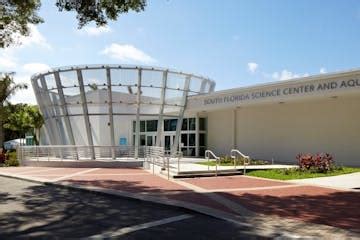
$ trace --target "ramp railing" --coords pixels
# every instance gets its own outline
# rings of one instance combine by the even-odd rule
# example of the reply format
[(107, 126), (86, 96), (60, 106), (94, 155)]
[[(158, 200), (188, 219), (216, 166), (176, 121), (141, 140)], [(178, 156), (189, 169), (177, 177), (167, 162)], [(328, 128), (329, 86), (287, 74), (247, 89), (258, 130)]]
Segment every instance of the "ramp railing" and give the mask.
[[(135, 159), (142, 160), (146, 158), (150, 158), (156, 156), (158, 156), (158, 152), (163, 154), (163, 148), (159, 147), (146, 146), (139, 147), (139, 151), (138, 158), (135, 158), (135, 146), (126, 145), (116, 146), (90, 146), (68, 145), (46, 145), (42, 146), (17, 146), (17, 156), (19, 161), (27, 160), (38, 161), (63, 161), (72, 160), (76, 161), (93, 160), (105, 160), (109, 161), (116, 160), (133, 160)], [(92, 156), (92, 151), (94, 151), (94, 159)]]
[(243, 154), (243, 153), (236, 149), (232, 149), (230, 155), (233, 160), (234, 158), (234, 167), (236, 170), (236, 160), (238, 159), (237, 156), (241, 156), (239, 157), (243, 158), (243, 163), (244, 175), (246, 175), (246, 165), (250, 164), (250, 157), (246, 155)]
[(219, 175), (218, 174), (218, 165), (220, 161), (220, 157), (216, 156), (212, 151), (208, 150), (206, 150), (205, 153), (205, 157), (207, 161), (208, 165), (208, 171), (210, 171), (210, 157), (212, 157), (212, 159), (215, 159), (215, 176)]

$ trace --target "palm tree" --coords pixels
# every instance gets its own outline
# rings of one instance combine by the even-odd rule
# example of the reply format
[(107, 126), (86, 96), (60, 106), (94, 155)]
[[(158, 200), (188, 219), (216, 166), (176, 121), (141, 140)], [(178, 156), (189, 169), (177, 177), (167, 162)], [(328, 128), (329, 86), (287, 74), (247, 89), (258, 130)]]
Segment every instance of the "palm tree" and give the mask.
[(23, 89), (27, 89), (27, 85), (25, 84), (16, 84), (13, 79), (13, 77), (14, 73), (0, 73), (0, 149), (3, 145), (4, 139), (4, 130), (3, 125), (5, 117), (4, 106), (8, 103), (8, 99), (18, 91), (18, 90)]
[(31, 125), (34, 130), (34, 140), (37, 146), (40, 142), (40, 130), (44, 123), (44, 119), (40, 112), (38, 107), (36, 106), (30, 106), (29, 112), (31, 116)]

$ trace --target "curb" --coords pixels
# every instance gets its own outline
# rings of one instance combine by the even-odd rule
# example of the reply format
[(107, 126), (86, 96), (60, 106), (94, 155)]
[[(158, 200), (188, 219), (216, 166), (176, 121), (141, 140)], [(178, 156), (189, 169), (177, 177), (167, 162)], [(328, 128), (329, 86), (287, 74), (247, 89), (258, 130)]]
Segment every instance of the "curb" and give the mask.
[(218, 210), (193, 203), (187, 203), (187, 202), (149, 195), (145, 195), (127, 192), (123, 191), (91, 186), (87, 186), (68, 183), (62, 183), (49, 181), (45, 181), (40, 179), (26, 176), (22, 177), (16, 175), (0, 173), (0, 176), (26, 181), (43, 184), (43, 185), (54, 186), (83, 191), (99, 194), (116, 197), (120, 197), (128, 199), (149, 202), (161, 205), (164, 205), (173, 207), (206, 215), (223, 220), (227, 221), (240, 226), (245, 226), (247, 227), (251, 225), (246, 223), (244, 218), (240, 216), (235, 216), (229, 213)]
[[(171, 207), (206, 215), (212, 217), (223, 220), (229, 222), (238, 226), (247, 227), (255, 226), (257, 224), (252, 221), (248, 221), (247, 216), (235, 215), (219, 210), (213, 208), (200, 205), (192, 203), (160, 197), (148, 195), (132, 193), (123, 191), (91, 186), (87, 186), (69, 183), (64, 183), (48, 181), (36, 178), (24, 176), (26, 177), (17, 176), (13, 174), (6, 174), (0, 172), (0, 176), (12, 178), (20, 180), (38, 183), (45, 185), (65, 188), (79, 190), (77, 191), (91, 192), (91, 193), (104, 195), (112, 197), (119, 197), (132, 200), (149, 202), (154, 204), (170, 206)], [(352, 238), (353, 237), (357, 238), (359, 233), (356, 231), (348, 229), (343, 229), (331, 226), (318, 224), (313, 224), (311, 225), (333, 229), (332, 232), (336, 233), (340, 231), (345, 233), (345, 236)], [(255, 214), (262, 219), (263, 215), (260, 213)], [(276, 233), (276, 226), (275, 229), (272, 229), (273, 233)], [(273, 216), (275, 220), (276, 218), (282, 219), (277, 216)], [(268, 236), (269, 232), (262, 236)], [(315, 237), (316, 236), (311, 236), (311, 238)], [(296, 219), (291, 221), (297, 221)]]

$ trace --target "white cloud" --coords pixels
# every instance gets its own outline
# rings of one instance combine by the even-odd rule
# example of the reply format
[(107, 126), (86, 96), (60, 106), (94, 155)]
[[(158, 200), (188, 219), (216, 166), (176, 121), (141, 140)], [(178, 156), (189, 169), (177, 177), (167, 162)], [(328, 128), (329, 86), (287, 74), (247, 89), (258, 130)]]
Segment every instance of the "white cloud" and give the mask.
[(287, 80), (295, 78), (306, 77), (310, 75), (308, 73), (302, 74), (300, 74), (294, 73), (285, 69), (280, 72), (275, 72), (272, 74), (272, 78), (276, 80)]
[(32, 46), (36, 46), (48, 49), (52, 49), (51, 45), (48, 43), (47, 39), (43, 36), (35, 25), (31, 24), (29, 25), (30, 33), (28, 36), (24, 36), (17, 34), (15, 34), (16, 42), (20, 43), (19, 44), (11, 47), (9, 48), (22, 48)]
[(253, 62), (249, 62), (247, 65), (248, 67), (248, 71), (252, 72), (250, 73), (255, 73), (256, 69), (257, 71), (258, 65), (258, 64)]
[(25, 64), (20, 68), (19, 69), (14, 76), (14, 79), (15, 83), (26, 83), (28, 87), (28, 89), (19, 90), (15, 95), (10, 98), (11, 103), (20, 103), (37, 104), (36, 100), (31, 83), (30, 79), (33, 74), (45, 71), (50, 69), (51, 68), (47, 65), (48, 64), (32, 62), (34, 63), (29, 63)]
[(17, 65), (16, 60), (12, 54), (9, 54), (5, 52), (1, 54), (0, 55), (0, 71), (14, 70), (14, 67), (15, 69)]
[(108, 26), (103, 26), (97, 27), (93, 26), (93, 27), (86, 26), (80, 31), (90, 36), (100, 36), (100, 35), (112, 32), (112, 29)]
[(50, 68), (47, 64), (41, 63), (28, 63), (23, 65), (23, 69), (24, 69), (26, 73), (31, 74), (33, 74), (46, 71), (50, 69)]
[(24, 74), (16, 74), (14, 77), (15, 84), (16, 83), (26, 83), (28, 87), (27, 89), (19, 90), (15, 95), (11, 96), (10, 101), (15, 104), (18, 103), (37, 104), (35, 96), (33, 90), (30, 80), (30, 75)]
[(320, 68), (319, 72), (322, 74), (327, 73), (327, 72), (326, 68), (322, 67), (323, 68)]
[(151, 63), (156, 62), (156, 60), (139, 49), (131, 45), (125, 44), (120, 44), (112, 43), (112, 44), (101, 51), (100, 53), (109, 57), (120, 60), (126, 62), (132, 62)]
[(15, 56), (23, 49), (26, 48), (38, 47), (46, 49), (52, 49), (51, 45), (50, 45), (46, 39), (39, 31), (35, 25), (29, 25), (30, 31), (29, 36), (23, 36), (17, 33), (15, 34), (14, 38), (16, 44), (13, 45), (0, 51), (0, 71), (18, 71), (17, 66), (19, 65), (18, 60)]

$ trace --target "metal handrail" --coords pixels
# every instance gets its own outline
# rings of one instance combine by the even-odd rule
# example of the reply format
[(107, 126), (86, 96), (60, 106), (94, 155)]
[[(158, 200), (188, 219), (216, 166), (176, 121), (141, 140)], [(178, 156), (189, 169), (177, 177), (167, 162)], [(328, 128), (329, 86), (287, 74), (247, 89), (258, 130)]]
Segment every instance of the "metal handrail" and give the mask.
[[(238, 150), (236, 149), (232, 149), (230, 155), (232, 159), (233, 157), (234, 161), (234, 168), (236, 168), (236, 157), (235, 155), (237, 154), (241, 156), (244, 160), (244, 175), (246, 175), (246, 165), (249, 164), (250, 164), (250, 157), (246, 155), (245, 155)], [(246, 160), (248, 161), (246, 164)]]
[(207, 159), (208, 167), (208, 172), (210, 169), (209, 159), (209, 155), (212, 155), (213, 158), (216, 159), (215, 168), (215, 176), (217, 176), (218, 168), (218, 161), (220, 161), (220, 157), (216, 156), (212, 151), (208, 150), (206, 150), (205, 153), (205, 158)]

